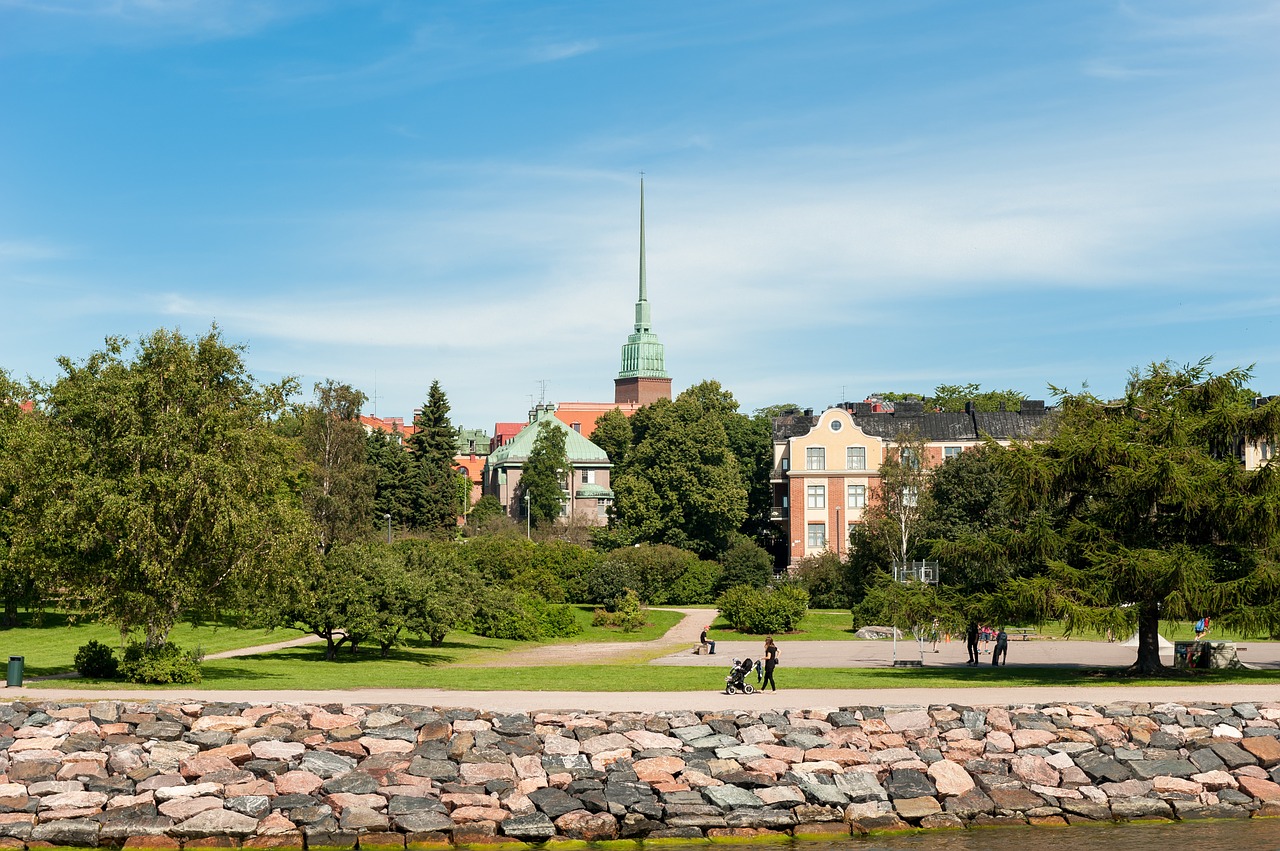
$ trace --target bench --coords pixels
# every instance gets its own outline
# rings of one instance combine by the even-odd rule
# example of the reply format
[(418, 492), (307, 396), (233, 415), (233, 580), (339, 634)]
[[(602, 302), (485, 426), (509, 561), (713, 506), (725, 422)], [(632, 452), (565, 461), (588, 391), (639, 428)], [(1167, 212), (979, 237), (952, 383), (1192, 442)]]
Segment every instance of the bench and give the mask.
[(696, 645), (692, 651), (694, 655), (705, 655), (709, 654), (710, 649), (709, 645), (705, 644)]
[(1033, 628), (1012, 628), (1010, 631), (1014, 633), (1019, 640), (1028, 640), (1033, 637), (1035, 633)]

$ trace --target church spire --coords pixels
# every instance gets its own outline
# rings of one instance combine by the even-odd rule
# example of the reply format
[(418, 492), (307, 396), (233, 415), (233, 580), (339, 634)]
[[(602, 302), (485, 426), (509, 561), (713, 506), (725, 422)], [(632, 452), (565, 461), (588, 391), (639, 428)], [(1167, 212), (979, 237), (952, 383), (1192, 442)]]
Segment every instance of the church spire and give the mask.
[(640, 184), (640, 242), (639, 265), (639, 295), (635, 310), (635, 331), (639, 333), (651, 331), (651, 321), (650, 306), (647, 300), (645, 236), (644, 185), (642, 172)]
[[(621, 368), (617, 380), (616, 397), (618, 401), (642, 401), (646, 404), (654, 398), (653, 393), (665, 394), (665, 398), (670, 398), (670, 379), (665, 370), (664, 346), (652, 329), (650, 306), (647, 296), (644, 195), (643, 174), (640, 186), (640, 227), (639, 290), (635, 310), (634, 332), (629, 336), (622, 349)], [(646, 389), (642, 394), (638, 383), (646, 383)]]

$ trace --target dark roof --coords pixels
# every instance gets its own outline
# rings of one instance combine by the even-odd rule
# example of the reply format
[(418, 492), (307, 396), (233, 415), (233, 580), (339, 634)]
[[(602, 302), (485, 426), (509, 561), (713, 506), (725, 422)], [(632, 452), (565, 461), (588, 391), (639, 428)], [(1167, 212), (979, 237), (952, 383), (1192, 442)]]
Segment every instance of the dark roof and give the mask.
[[(1026, 439), (1030, 437), (1052, 416), (1053, 411), (1038, 400), (1023, 400), (1020, 411), (980, 412), (971, 413), (922, 411), (910, 404), (907, 411), (871, 413), (869, 404), (853, 403), (851, 413), (854, 423), (867, 435), (891, 441), (903, 433), (914, 432), (929, 442), (971, 441), (988, 437), (998, 440)], [(773, 439), (779, 441), (806, 434), (818, 423), (819, 416), (789, 415), (773, 419)]]
[(796, 414), (773, 418), (773, 438), (779, 440), (806, 434), (818, 423), (820, 417), (800, 414)]

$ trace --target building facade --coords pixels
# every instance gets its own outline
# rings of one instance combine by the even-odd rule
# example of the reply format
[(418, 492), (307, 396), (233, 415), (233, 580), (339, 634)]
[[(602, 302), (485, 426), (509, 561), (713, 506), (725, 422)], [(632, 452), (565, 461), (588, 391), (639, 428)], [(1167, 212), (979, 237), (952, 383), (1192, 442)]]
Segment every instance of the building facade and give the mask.
[(548, 422), (565, 432), (565, 448), (572, 473), (564, 484), (564, 518), (589, 525), (606, 525), (614, 495), (610, 485), (611, 464), (605, 452), (585, 437), (557, 419), (551, 406), (541, 404), (533, 410), (525, 427), (505, 444), (491, 452), (484, 467), (484, 493), (496, 496), (508, 516), (517, 519), (525, 517), (525, 507), (521, 502), (519, 484), (523, 466), (533, 449), (540, 423)]
[(970, 407), (965, 413), (926, 412), (920, 402), (900, 402), (888, 410), (872, 402), (846, 403), (815, 415), (811, 412), (775, 418), (773, 429), (774, 462), (771, 477), (773, 492), (771, 519), (782, 527), (790, 564), (828, 551), (846, 557), (851, 526), (863, 521), (865, 511), (878, 499), (881, 465), (901, 434), (914, 434), (924, 441), (928, 456), (924, 466), (931, 468), (991, 437), (1003, 444), (1032, 437), (1050, 414), (1041, 401), (1024, 400), (1019, 411), (977, 412)]

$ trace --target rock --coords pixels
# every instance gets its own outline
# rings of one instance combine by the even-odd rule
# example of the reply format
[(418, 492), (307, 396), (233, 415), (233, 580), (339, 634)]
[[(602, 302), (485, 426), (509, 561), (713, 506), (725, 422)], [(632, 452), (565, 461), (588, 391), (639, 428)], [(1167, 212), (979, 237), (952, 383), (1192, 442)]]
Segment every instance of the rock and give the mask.
[(300, 770), (311, 773), (321, 778), (327, 779), (353, 770), (357, 764), (355, 759), (325, 751), (308, 751), (303, 756), (300, 763)]
[(975, 784), (974, 780), (962, 766), (949, 760), (944, 759), (933, 763), (929, 766), (927, 773), (935, 785), (936, 793), (944, 798), (960, 795), (974, 788)]
[(454, 830), (454, 822), (447, 814), (423, 811), (403, 814), (394, 817), (394, 823), (400, 829), (410, 833), (428, 833)]
[(906, 769), (893, 769), (884, 783), (884, 787), (888, 793), (891, 799), (904, 798), (932, 797), (936, 791), (934, 786), (928, 775), (921, 771)]
[(922, 819), (928, 816), (940, 813), (942, 809), (935, 798), (931, 796), (924, 796), (915, 798), (898, 798), (893, 800), (894, 809), (901, 818), (913, 821)]
[(753, 809), (762, 807), (763, 801), (750, 791), (731, 785), (723, 785), (721, 786), (710, 786), (702, 789), (703, 796), (714, 805), (722, 810), (733, 810), (741, 808)]
[(1240, 790), (1261, 801), (1280, 801), (1280, 785), (1269, 779), (1262, 779), (1240, 774), (1237, 778)]
[(537, 808), (553, 820), (573, 811), (585, 809), (582, 803), (562, 790), (548, 787), (527, 792), (527, 796)]
[(534, 813), (529, 815), (515, 816), (504, 820), (500, 826), (502, 833), (528, 842), (540, 842), (552, 838), (556, 832), (556, 827), (549, 817), (543, 813)]
[(1114, 818), (1122, 820), (1138, 820), (1156, 818), (1173, 819), (1173, 812), (1169, 803), (1165, 801), (1151, 798), (1118, 798), (1111, 801), (1110, 807)]
[(1243, 739), (1240, 743), (1241, 748), (1255, 757), (1264, 768), (1270, 768), (1280, 764), (1280, 740), (1273, 736), (1263, 735)]
[(55, 845), (67, 845), (79, 847), (96, 847), (99, 843), (100, 824), (88, 819), (66, 819), (35, 825), (30, 834), (30, 841), (51, 843)]
[(590, 842), (595, 842), (615, 839), (618, 835), (618, 825), (615, 817), (607, 813), (590, 814), (585, 811), (573, 811), (565, 814), (555, 820), (555, 827), (569, 838)]

